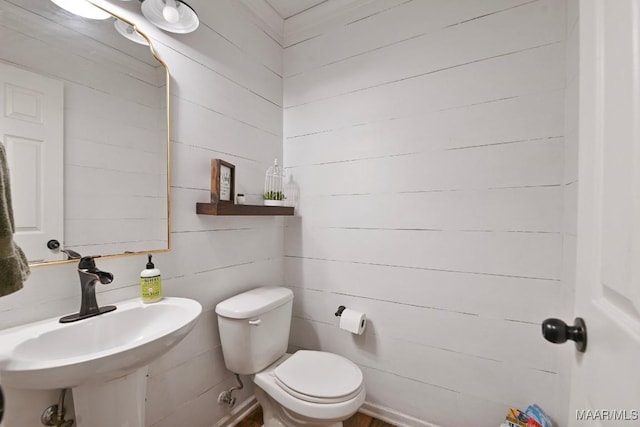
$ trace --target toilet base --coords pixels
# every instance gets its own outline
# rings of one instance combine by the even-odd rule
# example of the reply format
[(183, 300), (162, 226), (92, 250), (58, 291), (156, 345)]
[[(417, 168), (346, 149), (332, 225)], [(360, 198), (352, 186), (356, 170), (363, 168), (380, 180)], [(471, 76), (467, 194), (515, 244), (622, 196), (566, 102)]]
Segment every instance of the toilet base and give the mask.
[(259, 386), (255, 385), (254, 390), (256, 399), (262, 407), (264, 427), (343, 427), (342, 421), (326, 420), (321, 420), (309, 419), (286, 409), (272, 398), (263, 390)]

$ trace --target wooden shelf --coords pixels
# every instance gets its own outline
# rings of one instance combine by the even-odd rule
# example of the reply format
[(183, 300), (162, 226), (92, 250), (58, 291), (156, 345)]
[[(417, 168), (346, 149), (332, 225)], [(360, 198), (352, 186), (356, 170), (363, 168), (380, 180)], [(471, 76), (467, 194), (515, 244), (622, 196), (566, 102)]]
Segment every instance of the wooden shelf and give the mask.
[(196, 213), (205, 215), (250, 216), (270, 216), (285, 215), (290, 216), (294, 215), (294, 207), (279, 207), (256, 205), (242, 205), (226, 203), (215, 204), (211, 203), (197, 203), (196, 208)]
[[(279, 215), (294, 216), (294, 207), (288, 207), (272, 206), (235, 204), (229, 201), (221, 200), (221, 171), (224, 166), (230, 170), (230, 183), (226, 180), (224, 181), (226, 192), (227, 200), (229, 193), (234, 196), (235, 180), (235, 166), (219, 159), (211, 159), (211, 180), (210, 203), (197, 202), (196, 207), (196, 213), (204, 215), (231, 216), (274, 216)], [(229, 171), (226, 176), (228, 179)]]

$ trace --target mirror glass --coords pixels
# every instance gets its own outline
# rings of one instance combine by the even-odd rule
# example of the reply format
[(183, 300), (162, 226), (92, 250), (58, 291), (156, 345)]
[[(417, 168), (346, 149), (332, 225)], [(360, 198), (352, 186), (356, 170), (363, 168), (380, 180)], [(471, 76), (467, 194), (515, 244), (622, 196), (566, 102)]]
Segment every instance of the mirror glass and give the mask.
[(70, 14), (48, 0), (0, 0), (0, 116), (0, 138), (5, 147), (9, 164), (16, 229), (15, 239), (32, 264), (68, 259), (61, 249), (71, 250), (83, 255), (111, 255), (168, 249), (168, 126), (167, 69), (152, 54), (150, 48), (123, 37), (114, 27), (116, 19), (90, 20)]

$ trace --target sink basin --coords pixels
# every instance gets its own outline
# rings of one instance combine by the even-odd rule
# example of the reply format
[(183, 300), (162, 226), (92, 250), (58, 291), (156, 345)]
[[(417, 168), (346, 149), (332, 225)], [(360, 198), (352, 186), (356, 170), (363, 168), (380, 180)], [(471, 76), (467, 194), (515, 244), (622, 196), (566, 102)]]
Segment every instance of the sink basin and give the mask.
[(190, 299), (170, 297), (153, 304), (144, 304), (138, 299), (116, 304), (118, 310), (73, 323), (59, 323), (57, 318), (37, 322), (5, 330), (0, 332), (1, 351), (0, 358), (0, 383), (4, 386), (26, 389), (49, 389), (70, 388), (85, 384), (104, 382), (122, 376), (150, 363), (154, 359), (165, 353), (189, 333), (203, 309), (198, 302)]

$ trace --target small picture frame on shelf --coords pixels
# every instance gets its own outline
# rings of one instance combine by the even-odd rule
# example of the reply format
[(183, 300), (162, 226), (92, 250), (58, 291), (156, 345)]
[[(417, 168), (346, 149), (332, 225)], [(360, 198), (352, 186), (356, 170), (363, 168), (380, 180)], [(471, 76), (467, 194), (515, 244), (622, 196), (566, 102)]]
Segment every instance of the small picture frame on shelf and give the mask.
[(235, 166), (232, 164), (220, 159), (211, 159), (211, 204), (234, 204), (235, 186)]

